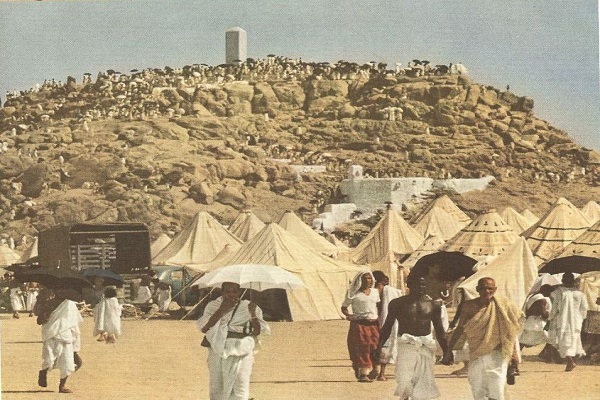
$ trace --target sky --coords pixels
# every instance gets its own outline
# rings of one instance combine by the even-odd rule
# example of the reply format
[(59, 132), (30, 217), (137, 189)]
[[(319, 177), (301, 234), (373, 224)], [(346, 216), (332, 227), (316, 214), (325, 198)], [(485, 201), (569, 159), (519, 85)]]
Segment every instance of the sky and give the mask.
[(225, 30), (235, 26), (242, 27), (248, 33), (248, 57), (263, 58), (270, 54), (302, 58), (306, 61), (337, 61), (342, 59), (361, 63), (371, 61), (406, 64), (413, 59), (429, 60), (433, 64), (463, 63), (468, 69), (470, 77), (478, 83), (504, 89), (508, 84), (513, 94), (535, 98), (535, 115), (568, 133), (580, 145), (600, 151), (600, 106), (598, 0), (468, 0), (395, 0), (391, 2), (364, 0), (305, 0), (301, 1), (247, 0), (240, 1), (188, 0), (72, 0), (68, 1), (44, 0), (40, 1), (0, 1), (0, 98), (5, 99), (6, 90), (25, 90), (48, 78), (63, 80), (70, 74), (80, 81), (84, 72), (96, 73), (110, 69), (126, 72), (135, 68), (179, 67), (195, 63), (222, 64), (225, 56)]

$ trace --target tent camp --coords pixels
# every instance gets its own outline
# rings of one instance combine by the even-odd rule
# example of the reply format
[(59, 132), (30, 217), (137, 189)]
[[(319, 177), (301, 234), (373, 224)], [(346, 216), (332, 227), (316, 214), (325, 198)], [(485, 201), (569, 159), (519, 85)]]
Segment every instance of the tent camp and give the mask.
[(471, 218), (465, 213), (446, 195), (443, 195), (430, 202), (427, 206), (411, 220), (411, 224), (414, 226), (433, 208), (437, 207), (441, 208), (450, 214), (463, 225), (463, 227), (467, 225), (471, 222)]
[(587, 218), (590, 223), (594, 223), (600, 220), (600, 205), (596, 202), (592, 200), (587, 203), (581, 209), (583, 213)]
[(152, 259), (152, 264), (165, 264), (184, 265), (189, 267), (210, 262), (222, 251), (226, 244), (230, 244), (232, 247), (239, 248), (242, 241), (226, 229), (215, 219), (205, 211), (201, 211), (196, 214), (191, 222), (178, 234), (173, 239), (169, 244)]
[(150, 247), (151, 257), (153, 258), (161, 251), (171, 242), (171, 238), (165, 233), (161, 233), (157, 239), (153, 242), (152, 242)]
[(301, 220), (294, 212), (287, 210), (282, 216), (278, 222), (278, 225), (295, 237), (296, 239), (300, 241), (306, 246), (318, 252), (326, 255), (335, 257), (340, 250), (337, 246), (326, 239)]
[(439, 236), (429, 235), (425, 240), (419, 247), (404, 260), (399, 264), (406, 269), (411, 269), (416, 263), (420, 259), (424, 256), (430, 254), (434, 253), (445, 243), (443, 239)]
[(540, 264), (554, 258), (570, 243), (576, 239), (588, 229), (592, 225), (578, 208), (564, 198), (559, 198), (551, 209), (535, 224), (521, 234), (525, 237), (539, 265)]
[(35, 236), (32, 242), (25, 250), (18, 261), (20, 263), (26, 263), (31, 260), (37, 259), (38, 255), (38, 238), (39, 237)]
[(351, 260), (358, 264), (369, 264), (373, 270), (382, 270), (389, 278), (391, 286), (397, 287), (399, 278), (397, 273), (398, 263), (400, 262), (420, 246), (425, 239), (401, 217), (397, 212), (390, 208), (387, 210), (385, 215), (351, 253)]
[(456, 234), (469, 223), (468, 222), (459, 220), (455, 215), (450, 213), (440, 206), (433, 206), (424, 214), (414, 226), (415, 230), (420, 233), (423, 237), (427, 237), (431, 235), (440, 237), (444, 240), (448, 240)]
[(460, 252), (476, 260), (480, 260), (490, 256), (494, 256), (498, 255), (508, 248), (513, 242), (517, 240), (518, 236), (504, 221), (496, 211), (492, 209), (481, 214), (466, 227), (462, 229), (459, 233), (445, 243), (439, 250), (449, 252)]
[(518, 235), (533, 225), (536, 222), (534, 222), (517, 212), (514, 208), (510, 207), (506, 207), (500, 214), (502, 218)]
[(250, 210), (242, 210), (236, 217), (229, 227), (229, 231), (244, 242), (248, 241), (250, 239), (264, 228), (265, 223), (261, 220)]
[[(307, 247), (292, 235), (275, 223), (268, 223), (264, 229), (247, 242), (242, 245), (236, 253), (219, 262), (212, 263), (211, 269), (234, 264), (261, 264), (278, 266), (296, 275), (306, 284), (306, 288), (296, 289), (287, 291), (276, 289), (267, 292), (271, 292), (271, 299), (265, 307), (260, 303), (261, 307), (266, 308), (265, 312), (272, 314), (276, 311), (286, 319), (290, 318), (295, 321), (339, 319), (343, 317), (340, 308), (350, 281), (359, 272), (368, 268), (336, 260), (321, 254)], [(288, 307), (290, 310), (281, 310)]]
[(473, 299), (479, 296), (476, 288), (478, 280), (485, 277), (490, 277), (495, 280), (497, 288), (497, 293), (501, 294), (513, 301), (515, 305), (520, 308), (524, 303), (530, 290), (536, 279), (538, 274), (536, 263), (532, 253), (527, 244), (525, 239), (520, 237), (501, 254), (492, 260), (486, 267), (479, 270), (474, 274), (464, 280), (458, 287), (464, 289), (465, 293), (466, 299)]

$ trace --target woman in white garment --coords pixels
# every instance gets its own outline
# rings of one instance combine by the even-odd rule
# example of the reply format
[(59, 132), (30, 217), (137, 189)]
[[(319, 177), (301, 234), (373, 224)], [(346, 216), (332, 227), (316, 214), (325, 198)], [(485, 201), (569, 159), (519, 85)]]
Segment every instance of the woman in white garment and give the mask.
[[(374, 288), (374, 279), (371, 272), (360, 272), (355, 277), (347, 292), (346, 297), (341, 307), (341, 311), (350, 322), (347, 338), (347, 344), (350, 358), (355, 375), (359, 382), (370, 382), (378, 376), (378, 362), (375, 354), (379, 339), (379, 325), (377, 304), (380, 300), (379, 291)], [(349, 311), (349, 307), (353, 308), (351, 314)]]

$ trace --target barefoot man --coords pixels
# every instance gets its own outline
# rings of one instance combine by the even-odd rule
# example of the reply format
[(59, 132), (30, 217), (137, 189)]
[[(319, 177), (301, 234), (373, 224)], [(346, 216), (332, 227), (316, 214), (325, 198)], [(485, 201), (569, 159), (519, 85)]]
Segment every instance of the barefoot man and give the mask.
[[(468, 377), (474, 400), (503, 400), (506, 381), (508, 364), (511, 359), (516, 359), (516, 340), (520, 329), (519, 322), (520, 312), (515, 305), (503, 296), (495, 296), (496, 286), (494, 279), (487, 277), (478, 280), (477, 290), (480, 296), (472, 300), (467, 300), (463, 303), (459, 323), (448, 344), (451, 349), (464, 332), (469, 348), (469, 356)], [(446, 363), (452, 360), (452, 354), (444, 354), (442, 362)]]
[(433, 366), (435, 362), (434, 355), (436, 348), (436, 343), (431, 331), (432, 322), (440, 345), (447, 359), (452, 360), (445, 338), (441, 317), (441, 305), (433, 301), (426, 293), (426, 281), (424, 277), (409, 275), (407, 282), (409, 289), (409, 294), (392, 300), (389, 304), (388, 315), (381, 330), (378, 348), (379, 353), (389, 337), (395, 322), (398, 322), (398, 345), (395, 375), (397, 385), (394, 394), (402, 399), (425, 400), (437, 398), (441, 395), (434, 380)]

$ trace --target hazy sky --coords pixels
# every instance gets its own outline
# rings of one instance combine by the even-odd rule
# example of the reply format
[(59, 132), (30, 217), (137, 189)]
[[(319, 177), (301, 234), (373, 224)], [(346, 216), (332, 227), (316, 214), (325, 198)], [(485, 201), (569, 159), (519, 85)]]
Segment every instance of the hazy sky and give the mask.
[(476, 82), (504, 89), (508, 83), (515, 94), (535, 98), (535, 113), (571, 135), (579, 144), (600, 150), (600, 98), (598, 28), (598, 0), (472, 0), (424, 0), (416, 1), (325, 0), (281, 1), (259, 0), (228, 1), (200, 0), (56, 1), (0, 2), (0, 96), (4, 100), (6, 90), (29, 88), (46, 78), (64, 79), (71, 74), (79, 81), (84, 72), (97, 73), (111, 68), (126, 72), (134, 68), (178, 66), (195, 63), (219, 64), (224, 62), (224, 31), (234, 26), (240, 26), (248, 32), (248, 57), (263, 58), (269, 53), (302, 58), (308, 61), (336, 61), (342, 59), (359, 62), (378, 61), (404, 64), (413, 59), (428, 59), (433, 65), (463, 62)]

